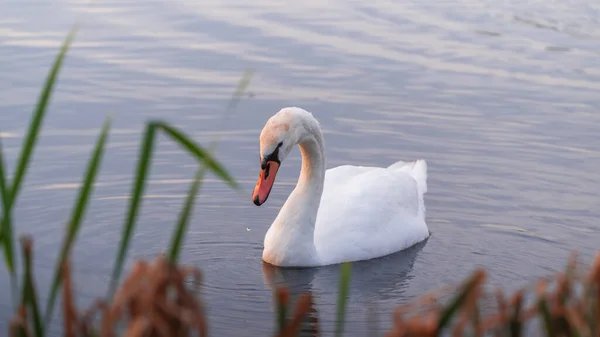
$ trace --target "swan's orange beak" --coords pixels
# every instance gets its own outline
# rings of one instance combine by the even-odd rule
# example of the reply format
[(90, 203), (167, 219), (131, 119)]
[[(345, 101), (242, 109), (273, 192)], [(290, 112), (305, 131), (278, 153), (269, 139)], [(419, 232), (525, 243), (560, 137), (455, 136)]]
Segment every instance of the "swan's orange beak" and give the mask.
[(252, 194), (252, 200), (256, 206), (262, 205), (267, 199), (275, 182), (275, 177), (277, 174), (277, 170), (279, 170), (279, 163), (275, 161), (268, 161), (264, 168), (260, 170), (260, 174), (257, 181)]
[(276, 175), (280, 165), (278, 162), (272, 161), (267, 161), (267, 162), (263, 169), (261, 169), (260, 174), (252, 195), (252, 199), (255, 205), (259, 206), (263, 204), (267, 199), (274, 183)]

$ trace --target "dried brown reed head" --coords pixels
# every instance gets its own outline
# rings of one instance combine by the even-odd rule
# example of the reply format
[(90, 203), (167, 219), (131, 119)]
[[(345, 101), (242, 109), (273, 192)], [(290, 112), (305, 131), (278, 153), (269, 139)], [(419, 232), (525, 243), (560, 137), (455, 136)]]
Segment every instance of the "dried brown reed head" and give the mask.
[[(130, 273), (117, 291), (112, 302), (107, 305), (99, 300), (86, 314), (79, 318), (71, 294), (71, 277), (67, 263), (63, 271), (64, 282), (63, 303), (65, 333), (66, 337), (75, 336), (75, 331), (79, 331), (79, 336), (89, 336), (96, 335), (103, 337), (124, 336), (128, 337), (149, 336), (191, 336), (194, 331), (199, 336), (207, 336), (207, 327), (203, 308), (198, 297), (198, 289), (201, 279), (201, 274), (199, 270), (191, 267), (179, 267), (170, 263), (162, 254), (152, 262), (137, 261)], [(92, 333), (93, 329), (91, 322), (97, 312), (101, 313), (99, 334)], [(190, 288), (186, 281), (190, 277), (195, 287)], [(124, 330), (121, 334), (116, 334), (120, 327)]]
[[(536, 317), (541, 318), (542, 328), (548, 336), (579, 336), (600, 337), (600, 253), (598, 253), (591, 268), (583, 273), (576, 270), (576, 255), (572, 256), (565, 272), (556, 274), (551, 277), (540, 279), (531, 286), (518, 290), (508, 301), (500, 290), (496, 290), (497, 311), (485, 317), (480, 317), (479, 303), (484, 296), (482, 292), (485, 275), (484, 270), (478, 270), (458, 290), (453, 299), (444, 307), (437, 305), (438, 301), (432, 301), (431, 297), (446, 295), (449, 289), (430, 294), (398, 308), (394, 315), (394, 327), (386, 336), (390, 337), (421, 336), (439, 336), (445, 327), (454, 336), (474, 335), (480, 336), (493, 331), (495, 336), (513, 336), (522, 335), (524, 323)], [(529, 307), (523, 308), (525, 295), (528, 290), (533, 290), (535, 299)]]

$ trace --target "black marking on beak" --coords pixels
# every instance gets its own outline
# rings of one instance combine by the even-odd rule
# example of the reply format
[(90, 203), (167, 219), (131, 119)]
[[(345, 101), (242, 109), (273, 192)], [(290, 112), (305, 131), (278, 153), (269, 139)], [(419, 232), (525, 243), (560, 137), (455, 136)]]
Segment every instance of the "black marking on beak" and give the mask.
[(270, 161), (277, 162), (275, 163), (281, 164), (278, 154), (279, 154), (279, 149), (283, 144), (283, 142), (280, 142), (277, 147), (272, 153), (267, 156), (264, 157), (261, 163), (261, 169), (266, 170), (265, 175), (265, 180), (268, 175), (268, 167), (267, 163)]
[(270, 163), (267, 162), (266, 168), (265, 169), (264, 180), (266, 180), (268, 178), (270, 170)]
[(257, 206), (261, 206), (261, 204), (259, 200), (259, 196), (257, 195), (256, 195), (253, 200), (253, 203)]

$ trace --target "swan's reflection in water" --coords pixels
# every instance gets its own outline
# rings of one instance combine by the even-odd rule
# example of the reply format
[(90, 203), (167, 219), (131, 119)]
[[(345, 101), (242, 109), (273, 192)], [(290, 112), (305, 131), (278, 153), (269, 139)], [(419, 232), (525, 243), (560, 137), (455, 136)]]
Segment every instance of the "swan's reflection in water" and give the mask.
[[(352, 268), (352, 274), (347, 305), (345, 330), (371, 332), (385, 328), (378, 324), (378, 320), (389, 320), (394, 308), (406, 302), (408, 298), (405, 292), (412, 278), (411, 273), (416, 258), (426, 244), (426, 240), (403, 251), (387, 256), (371, 260), (354, 262)], [(327, 266), (316, 268), (280, 268), (263, 262), (263, 272), (265, 283), (274, 290), (274, 286), (286, 286), (290, 292), (290, 301), (293, 305), (300, 295), (305, 292), (312, 292), (315, 305), (313, 310), (302, 326), (302, 336), (317, 336), (317, 327), (325, 332), (329, 332), (334, 330), (340, 271), (340, 265)]]

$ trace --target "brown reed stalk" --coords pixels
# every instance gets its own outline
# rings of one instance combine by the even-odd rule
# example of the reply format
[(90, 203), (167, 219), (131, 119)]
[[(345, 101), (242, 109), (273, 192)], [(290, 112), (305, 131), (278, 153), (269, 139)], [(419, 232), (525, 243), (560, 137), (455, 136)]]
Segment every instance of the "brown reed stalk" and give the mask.
[(11, 320), (9, 330), (10, 328), (10, 337), (31, 337), (32, 335), (29, 327), (27, 323), (27, 311), (25, 305), (20, 305), (15, 316)]
[(62, 268), (62, 272), (63, 292), (63, 309), (64, 321), (65, 337), (76, 337), (77, 326), (79, 321), (76, 306), (73, 299), (73, 290), (71, 273), (70, 268), (70, 259), (66, 258)]
[(307, 315), (310, 311), (312, 306), (312, 294), (308, 292), (301, 295), (297, 301), (295, 310), (293, 315), (289, 321), (284, 324), (282, 332), (276, 335), (278, 337), (294, 337), (299, 333), (302, 321)]
[(198, 336), (207, 336), (207, 327), (202, 306), (185, 284), (187, 278), (191, 277), (197, 284), (201, 277), (199, 270), (187, 267), (177, 267), (161, 255), (151, 263), (143, 261), (137, 261), (130, 273), (116, 293), (112, 303), (107, 305), (102, 301), (98, 301), (83, 315), (77, 315), (72, 296), (72, 284), (69, 267), (66, 263), (63, 274), (64, 290), (64, 320), (66, 336), (75, 336), (75, 331), (79, 331), (81, 336), (92, 336), (97, 335), (90, 322), (96, 313), (101, 313), (99, 336), (104, 337), (117, 336), (117, 328), (121, 322), (125, 324), (122, 336), (132, 337), (137, 336), (190, 336), (193, 330)]

